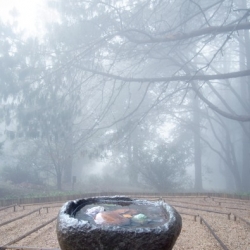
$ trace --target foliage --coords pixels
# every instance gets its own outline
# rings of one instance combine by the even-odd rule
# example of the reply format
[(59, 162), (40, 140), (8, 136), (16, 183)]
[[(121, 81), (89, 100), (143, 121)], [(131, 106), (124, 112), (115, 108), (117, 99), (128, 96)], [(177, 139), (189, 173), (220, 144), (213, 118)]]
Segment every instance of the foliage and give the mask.
[[(180, 184), (179, 179), (183, 178), (184, 166), (190, 163), (189, 157), (196, 151), (201, 157), (200, 146), (195, 147), (190, 143), (191, 154), (185, 153), (189, 146), (185, 145), (171, 138), (167, 141), (159, 140), (156, 130), (169, 120), (177, 127), (181, 124), (196, 135), (197, 145), (203, 140), (209, 149), (218, 155), (233, 175), (238, 189), (249, 190), (249, 126), (238, 122), (249, 122), (249, 76), (250, 72), (249, 41), (249, 7), (247, 1), (235, 2), (231, 0), (163, 1), (120, 1), (100, 0), (90, 1), (58, 0), (49, 2), (57, 8), (60, 15), (60, 21), (49, 26), (45, 39), (22, 39), (13, 26), (0, 23), (0, 80), (1, 118), (6, 126), (14, 125), (16, 134), (22, 134), (24, 138), (37, 139), (37, 152), (31, 150), (36, 159), (27, 151), (5, 170), (5, 175), (14, 177), (16, 169), (20, 175), (32, 173), (34, 164), (38, 176), (43, 176), (46, 171), (55, 175), (58, 189), (62, 189), (62, 182), (70, 182), (74, 160), (77, 154), (87, 148), (89, 152), (109, 151), (122, 164), (129, 179), (139, 180), (139, 171), (145, 180), (159, 190), (175, 188)], [(225, 122), (225, 118), (237, 121), (237, 125)], [(200, 100), (195, 109), (191, 104), (196, 98)], [(193, 114), (198, 114), (203, 117), (192, 121)], [(202, 185), (201, 172), (196, 177)], [(243, 144), (234, 147), (236, 140)]]
[(78, 191), (59, 191), (50, 186), (38, 185), (33, 185), (25, 183), (21, 184), (12, 184), (14, 183), (0, 181), (0, 195), (1, 199), (12, 199), (27, 198), (54, 197), (59, 196), (63, 197), (68, 195), (79, 194), (81, 193)]
[[(193, 154), (193, 146), (192, 133), (182, 128), (177, 129), (177, 127), (171, 131), (171, 135), (164, 139), (164, 134), (163, 129), (158, 129), (164, 125), (161, 121), (157, 119), (151, 120), (150, 116), (154, 114), (153, 113), (146, 119), (139, 125), (134, 124), (131, 120), (127, 124), (123, 124), (114, 136), (119, 143), (110, 147), (111, 152), (108, 158), (107, 171), (117, 176), (122, 175), (124, 179), (131, 186), (136, 187), (147, 187), (161, 192), (181, 190), (187, 187), (190, 183), (185, 169), (192, 164)], [(131, 132), (131, 128), (133, 128), (133, 132)]]
[(52, 164), (46, 153), (39, 140), (24, 138), (26, 139), (21, 138), (17, 139), (17, 138), (11, 142), (12, 143), (8, 142), (8, 147), (4, 149), (2, 165), (4, 166), (3, 168), (2, 175), (5, 180), (8, 180), (14, 183), (21, 183), (44, 184), (51, 184), (51, 179), (52, 181), (55, 175), (52, 166)]
[(4, 142), (0, 142), (0, 157), (3, 153), (3, 150)]
[(175, 143), (167, 143), (161, 140), (153, 149), (145, 148), (140, 151), (139, 158), (139, 170), (142, 175), (143, 180), (148, 184), (153, 187), (160, 192), (167, 192), (172, 191), (181, 190), (187, 187), (188, 181), (188, 177), (186, 173), (186, 167), (189, 165), (191, 157), (190, 153), (186, 147), (185, 149), (184, 143), (179, 144)]
[(37, 171), (31, 170), (29, 168), (25, 167), (18, 166), (14, 167), (6, 166), (2, 169), (1, 174), (4, 180), (9, 181), (16, 184), (25, 183), (38, 184), (36, 185), (42, 184), (42, 179)]

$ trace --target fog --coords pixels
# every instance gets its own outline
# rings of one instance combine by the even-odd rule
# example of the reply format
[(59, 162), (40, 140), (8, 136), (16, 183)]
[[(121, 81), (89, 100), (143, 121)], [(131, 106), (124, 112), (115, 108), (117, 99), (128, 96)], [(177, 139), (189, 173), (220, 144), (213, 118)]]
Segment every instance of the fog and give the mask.
[(24, 193), (30, 189), (39, 192), (61, 191), (66, 192), (203, 192), (250, 193), (250, 98), (249, 1), (178, 0), (98, 1), (53, 0), (49, 1), (0, 1), (0, 189), (24, 188)]

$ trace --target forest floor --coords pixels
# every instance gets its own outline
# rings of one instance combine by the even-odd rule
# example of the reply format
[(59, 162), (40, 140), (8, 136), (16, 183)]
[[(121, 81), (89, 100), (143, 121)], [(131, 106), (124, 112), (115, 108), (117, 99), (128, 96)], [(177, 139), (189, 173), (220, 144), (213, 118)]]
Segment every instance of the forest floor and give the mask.
[[(203, 250), (229, 249), (236, 250), (250, 250), (250, 201), (215, 197), (197, 196), (182, 197), (178, 196), (160, 197), (174, 207), (181, 215), (183, 224), (181, 233), (173, 249), (178, 250), (182, 249)], [(18, 205), (9, 207), (4, 209), (0, 207), (0, 246), (5, 246), (9, 249), (47, 249), (54, 248), (59, 249), (59, 246), (56, 235), (56, 218), (62, 203), (49, 203), (45, 204), (40, 204)], [(135, 196), (133, 197), (154, 200), (159, 200), (159, 197), (154, 197), (150, 196), (144, 197)], [(213, 235), (214, 234), (220, 240), (218, 241)], [(47, 225), (41, 226), (47, 223)]]

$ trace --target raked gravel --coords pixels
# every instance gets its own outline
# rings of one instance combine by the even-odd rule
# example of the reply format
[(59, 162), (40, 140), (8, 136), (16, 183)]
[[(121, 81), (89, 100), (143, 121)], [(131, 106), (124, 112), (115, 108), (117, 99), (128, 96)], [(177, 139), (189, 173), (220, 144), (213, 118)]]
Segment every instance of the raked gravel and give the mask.
[[(176, 250), (186, 249), (199, 250), (218, 250), (222, 248), (203, 223), (201, 225), (199, 217), (194, 222), (194, 217), (190, 215), (184, 215), (182, 213), (197, 214), (201, 215), (212, 228), (216, 234), (230, 250), (250, 250), (250, 226), (238, 219), (235, 222), (232, 215), (229, 221), (227, 215), (196, 210), (192, 210), (183, 208), (178, 208), (177, 205), (212, 210), (228, 212), (233, 212), (247, 220), (250, 221), (250, 203), (241, 203), (238, 201), (231, 200), (223, 202), (219, 205), (219, 199), (214, 200), (210, 198), (188, 198), (172, 197), (164, 200), (175, 207), (176, 204), (176, 208), (181, 214), (183, 224), (181, 233), (173, 249)], [(48, 214), (46, 209), (42, 209), (40, 215), (38, 212), (4, 226), (0, 227), (0, 246), (1, 246), (20, 236), (51, 219), (57, 215), (60, 207), (49, 208)], [(14, 244), (13, 246), (44, 248), (59, 248), (56, 235), (56, 220), (54, 222), (35, 232)], [(34, 210), (42, 205), (33, 205), (31, 206), (25, 206), (25, 210), (21, 207), (17, 207), (17, 211), (13, 213), (13, 208), (1, 211), (0, 212), (0, 224), (5, 221), (15, 218)], [(224, 208), (228, 207), (244, 208), (248, 210), (240, 210)]]

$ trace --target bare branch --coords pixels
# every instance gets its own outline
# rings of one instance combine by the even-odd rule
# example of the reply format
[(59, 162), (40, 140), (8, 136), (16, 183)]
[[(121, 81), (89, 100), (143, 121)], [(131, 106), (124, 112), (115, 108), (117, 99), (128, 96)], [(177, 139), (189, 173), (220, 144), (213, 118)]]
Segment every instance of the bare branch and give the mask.
[(79, 65), (75, 67), (77, 67), (82, 70), (85, 71), (89, 72), (112, 79), (114, 79), (126, 82), (140, 82), (144, 83), (144, 82), (148, 83), (148, 82), (152, 83), (156, 82), (160, 82), (181, 81), (190, 81), (197, 80), (201, 81), (216, 80), (220, 80), (233, 78), (237, 78), (246, 76), (250, 76), (250, 70), (246, 70), (233, 72), (229, 73), (212, 75), (193, 75), (173, 76), (165, 77), (145, 78), (135, 78), (119, 76), (114, 74), (108, 73), (103, 72), (85, 67), (81, 65)]
[[(250, 23), (246, 21), (246, 23), (230, 25), (226, 26), (212, 26), (197, 30), (187, 33), (176, 33), (166, 34), (166, 36), (161, 38), (152, 38), (148, 39), (140, 40), (135, 39), (136, 35), (129, 34), (132, 30), (128, 30), (121, 33), (120, 36), (124, 36), (132, 42), (137, 43), (145, 44), (146, 43), (161, 43), (170, 42), (188, 39), (201, 36), (208, 35), (216, 35), (229, 32), (243, 30), (249, 30), (250, 28)], [(140, 33), (141, 33), (141, 31), (137, 31), (133, 30), (133, 32)], [(151, 35), (146, 35), (149, 36)]]
[(234, 120), (235, 120), (243, 122), (249, 122), (250, 120), (250, 116), (236, 115), (229, 113), (226, 112), (220, 109), (203, 96), (202, 94), (196, 86), (196, 84), (192, 82), (191, 83), (192, 87), (195, 92), (200, 99), (205, 103), (213, 110), (217, 113), (229, 119)]

